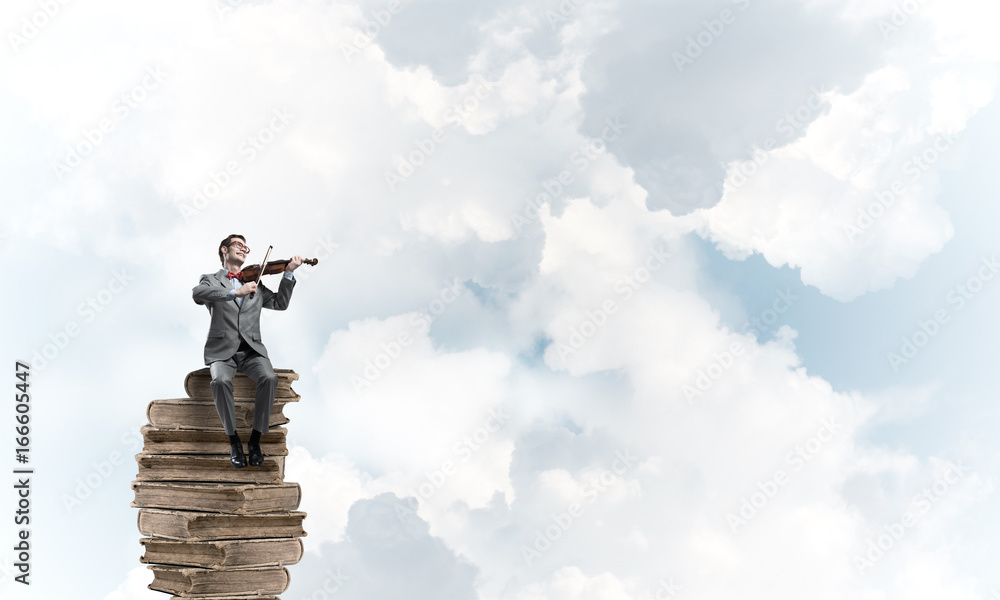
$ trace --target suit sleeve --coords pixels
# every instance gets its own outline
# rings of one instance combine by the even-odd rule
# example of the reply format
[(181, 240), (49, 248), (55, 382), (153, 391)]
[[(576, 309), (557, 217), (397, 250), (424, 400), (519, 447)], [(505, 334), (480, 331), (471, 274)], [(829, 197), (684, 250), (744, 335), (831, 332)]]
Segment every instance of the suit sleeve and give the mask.
[(193, 288), (192, 293), (194, 302), (199, 305), (203, 305), (209, 302), (214, 302), (225, 301), (229, 291), (224, 288), (217, 285), (213, 285), (213, 282), (209, 275), (202, 275), (199, 284)]
[(294, 279), (288, 279), (282, 276), (277, 293), (271, 291), (262, 285), (257, 289), (263, 292), (263, 308), (278, 310), (285, 310), (289, 304), (292, 291), (296, 282)]

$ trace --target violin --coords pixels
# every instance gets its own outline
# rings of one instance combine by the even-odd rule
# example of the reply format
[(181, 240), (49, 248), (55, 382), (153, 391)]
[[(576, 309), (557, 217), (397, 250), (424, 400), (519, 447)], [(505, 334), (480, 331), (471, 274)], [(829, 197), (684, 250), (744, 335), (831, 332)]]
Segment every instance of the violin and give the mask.
[[(283, 272), (290, 261), (288, 258), (284, 260), (268, 261), (265, 265), (261, 274), (261, 265), (252, 265), (241, 270), (240, 272), (242, 281), (258, 281), (262, 275), (279, 274)], [(319, 259), (304, 259), (302, 264), (316, 265)]]
[[(267, 260), (273, 247), (269, 245), (262, 262), (264, 266), (262, 270), (261, 265), (253, 265), (240, 271), (242, 281), (248, 281), (252, 280), (259, 284), (260, 278), (265, 274), (277, 274), (283, 272), (290, 261), (290, 259), (274, 261)], [(303, 259), (303, 264), (317, 265), (318, 260), (314, 258), (312, 259)], [(248, 298), (254, 298), (256, 292), (252, 292)]]

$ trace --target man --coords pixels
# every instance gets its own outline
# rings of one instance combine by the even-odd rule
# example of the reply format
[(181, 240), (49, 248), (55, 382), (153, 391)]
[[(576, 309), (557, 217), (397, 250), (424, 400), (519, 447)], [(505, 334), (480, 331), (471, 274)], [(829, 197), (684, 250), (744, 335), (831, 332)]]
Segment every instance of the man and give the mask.
[[(261, 435), (268, 431), (270, 414), (275, 394), (277, 379), (261, 339), (259, 317), (262, 308), (281, 310), (287, 309), (295, 282), (292, 272), (303, 263), (302, 256), (293, 256), (286, 267), (276, 293), (252, 281), (242, 281), (240, 270), (250, 250), (243, 235), (231, 234), (222, 241), (218, 253), (224, 268), (213, 274), (204, 274), (192, 291), (194, 303), (207, 306), (211, 321), (204, 352), (205, 363), (210, 368), (213, 399), (224, 428), (231, 443), (231, 464), (238, 469), (248, 465), (262, 467), (263, 457), (259, 443)], [(241, 441), (235, 429), (234, 402), (232, 379), (238, 369), (256, 383), (253, 428), (244, 456)]]

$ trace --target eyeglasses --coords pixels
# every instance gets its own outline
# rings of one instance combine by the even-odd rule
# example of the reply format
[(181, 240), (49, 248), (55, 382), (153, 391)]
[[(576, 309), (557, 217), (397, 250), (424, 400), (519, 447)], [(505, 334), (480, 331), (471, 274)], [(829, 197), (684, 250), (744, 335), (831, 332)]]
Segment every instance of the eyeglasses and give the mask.
[(230, 247), (236, 246), (236, 250), (242, 250), (244, 253), (249, 254), (251, 248), (239, 242), (235, 241), (229, 244), (229, 248)]

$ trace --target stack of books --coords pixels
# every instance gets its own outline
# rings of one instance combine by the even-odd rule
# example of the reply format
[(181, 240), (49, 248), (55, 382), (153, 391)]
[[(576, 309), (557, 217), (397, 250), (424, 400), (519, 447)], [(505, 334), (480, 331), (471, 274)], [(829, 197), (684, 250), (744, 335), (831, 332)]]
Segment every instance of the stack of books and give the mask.
[[(151, 401), (147, 410), (148, 424), (141, 428), (144, 441), (143, 451), (136, 455), (138, 474), (132, 486), (136, 497), (131, 506), (139, 508), (138, 523), (144, 554), (140, 559), (155, 573), (150, 589), (172, 594), (177, 598), (274, 599), (289, 586), (289, 574), (285, 567), (301, 560), (304, 512), (298, 511), (301, 493), (298, 483), (284, 483), (284, 465), (287, 454), (284, 406), (299, 399), (290, 384), (299, 377), (292, 370), (276, 369), (279, 381), (270, 418), (269, 432), (261, 437), (261, 449), (265, 456), (263, 466), (234, 469), (230, 462), (230, 445), (212, 399), (208, 368), (188, 373), (184, 385), (188, 398)], [(255, 383), (240, 372), (233, 380), (237, 431), (245, 446), (252, 429)]]

